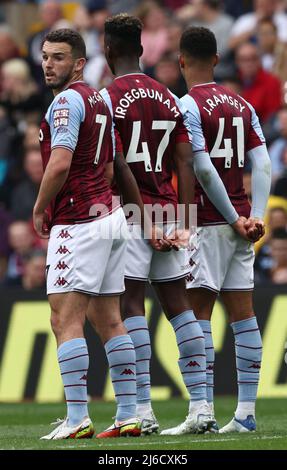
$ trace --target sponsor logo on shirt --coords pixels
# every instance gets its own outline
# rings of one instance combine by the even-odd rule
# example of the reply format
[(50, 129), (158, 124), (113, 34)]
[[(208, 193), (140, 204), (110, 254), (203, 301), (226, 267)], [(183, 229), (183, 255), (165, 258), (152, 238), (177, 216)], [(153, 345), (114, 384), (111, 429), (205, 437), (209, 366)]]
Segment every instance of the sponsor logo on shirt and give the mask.
[(53, 112), (53, 120), (54, 128), (58, 128), (62, 126), (68, 126), (69, 122), (69, 109), (58, 109)]

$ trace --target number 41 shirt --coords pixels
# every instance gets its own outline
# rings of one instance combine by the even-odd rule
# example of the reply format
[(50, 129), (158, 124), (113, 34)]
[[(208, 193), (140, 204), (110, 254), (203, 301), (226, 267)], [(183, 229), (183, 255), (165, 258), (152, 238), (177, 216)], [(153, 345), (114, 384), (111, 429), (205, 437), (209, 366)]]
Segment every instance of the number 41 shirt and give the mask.
[[(253, 107), (241, 97), (225, 87), (213, 82), (192, 87), (188, 94), (181, 98), (182, 103), (188, 111), (189, 121), (193, 137), (192, 144), (194, 155), (208, 152), (212, 162), (224, 184), (230, 200), (239, 216), (249, 217), (250, 211), (250, 205), (243, 184), (243, 174), (246, 154), (253, 149), (266, 143), (257, 116)], [(227, 223), (208, 198), (200, 184), (196, 180), (195, 193), (195, 200), (197, 207), (198, 225), (209, 225)]]

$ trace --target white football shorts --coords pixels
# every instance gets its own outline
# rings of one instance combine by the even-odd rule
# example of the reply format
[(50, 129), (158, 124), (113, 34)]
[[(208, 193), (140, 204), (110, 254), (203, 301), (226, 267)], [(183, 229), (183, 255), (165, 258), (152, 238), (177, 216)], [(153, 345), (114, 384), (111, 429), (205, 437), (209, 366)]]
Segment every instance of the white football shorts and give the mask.
[[(188, 250), (182, 250), (178, 251), (172, 250), (168, 252), (160, 252), (153, 249), (147, 239), (142, 238), (142, 232), (140, 226), (133, 226), (133, 228), (129, 227), (131, 237), (128, 241), (127, 248), (126, 261), (125, 276), (127, 279), (143, 281), (158, 282), (164, 282), (176, 280), (185, 277), (189, 271), (188, 256)], [(165, 231), (169, 231), (167, 227)]]
[(71, 225), (55, 225), (51, 230), (48, 248), (46, 268), (47, 276), (47, 294), (68, 292), (73, 291), (85, 293), (92, 295), (117, 295), (124, 292), (124, 279), (127, 227), (124, 211), (120, 208), (106, 217), (86, 223)]
[(253, 266), (255, 257), (253, 244), (243, 239), (236, 234), (230, 225), (225, 224), (213, 226), (197, 227), (196, 234), (191, 237), (189, 249), (189, 257), (190, 271), (186, 279), (186, 285), (187, 289), (194, 288), (206, 288), (215, 292), (226, 291), (240, 291), (253, 290), (254, 282)]

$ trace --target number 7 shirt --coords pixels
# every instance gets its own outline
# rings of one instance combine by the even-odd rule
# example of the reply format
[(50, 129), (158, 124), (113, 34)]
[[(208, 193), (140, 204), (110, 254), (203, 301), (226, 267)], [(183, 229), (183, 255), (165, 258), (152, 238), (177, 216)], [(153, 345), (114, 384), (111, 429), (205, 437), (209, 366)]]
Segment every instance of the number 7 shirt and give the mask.
[(163, 206), (167, 204), (177, 205), (177, 196), (171, 182), (172, 178), (172, 172), (175, 166), (174, 161), (175, 148), (177, 143), (191, 143), (191, 136), (186, 111), (178, 99), (163, 85), (142, 73), (133, 73), (117, 77), (109, 87), (99, 91), (109, 107), (117, 130), (121, 140), (123, 153), (137, 181), (144, 204), (159, 204)]
[(72, 162), (67, 179), (60, 191), (50, 204), (47, 210), (49, 217), (50, 225), (73, 224), (87, 222), (108, 214), (118, 208), (112, 206), (112, 192), (105, 178), (105, 169), (107, 162), (113, 158), (112, 121), (108, 107), (98, 92), (80, 80), (73, 83), (55, 97), (42, 121), (39, 136), (44, 171), (51, 156), (51, 151), (56, 148), (62, 148), (70, 150), (73, 154)]
[[(254, 108), (241, 97), (225, 87), (213, 82), (192, 87), (188, 94), (180, 99), (188, 111), (189, 121), (193, 138), (192, 143), (194, 156), (208, 153), (214, 166), (223, 182), (231, 202), (239, 216), (249, 217), (250, 211), (250, 205), (243, 184), (243, 173), (246, 156), (249, 151), (266, 143)], [(198, 225), (208, 225), (226, 223), (224, 218), (208, 198), (200, 183), (196, 180), (195, 193), (195, 201), (197, 205)]]

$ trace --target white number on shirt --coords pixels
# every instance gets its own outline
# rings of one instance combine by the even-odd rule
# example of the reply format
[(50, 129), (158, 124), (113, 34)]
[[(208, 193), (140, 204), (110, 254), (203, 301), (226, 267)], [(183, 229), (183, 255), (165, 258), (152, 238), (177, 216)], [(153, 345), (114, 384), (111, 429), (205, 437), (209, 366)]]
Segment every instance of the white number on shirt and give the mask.
[[(225, 118), (219, 118), (219, 127), (218, 132), (214, 146), (210, 154), (210, 158), (225, 158), (225, 168), (231, 168), (231, 160), (234, 154), (232, 146), (232, 141), (229, 137), (224, 139), (224, 148), (220, 148), (224, 132), (225, 122)], [(236, 127), (237, 133), (237, 146), (238, 164), (239, 168), (244, 166), (244, 132), (243, 117), (234, 117), (232, 123), (233, 126)]]
[[(145, 171), (148, 172), (152, 171), (151, 160), (147, 142), (141, 142), (141, 151), (139, 152), (137, 151), (139, 147), (140, 141), (141, 125), (141, 121), (134, 121), (133, 124), (132, 135), (129, 148), (127, 153), (126, 158), (127, 163), (131, 163), (144, 162), (145, 166)], [(154, 172), (158, 172), (162, 171), (162, 159), (165, 151), (169, 143), (170, 135), (176, 125), (176, 121), (160, 121), (154, 120), (152, 123), (152, 130), (164, 130), (166, 131), (162, 138), (158, 148), (155, 168)]]
[(107, 121), (107, 116), (105, 115), (97, 114), (96, 117), (96, 123), (100, 124), (100, 130), (98, 142), (97, 149), (94, 161), (94, 164), (98, 164), (99, 159), (102, 145), (103, 141), (104, 134)]

